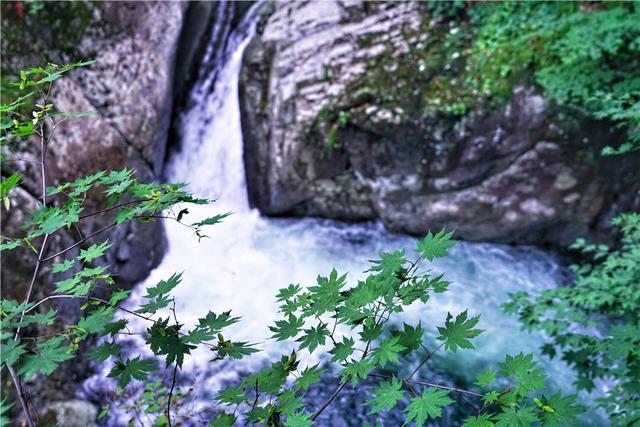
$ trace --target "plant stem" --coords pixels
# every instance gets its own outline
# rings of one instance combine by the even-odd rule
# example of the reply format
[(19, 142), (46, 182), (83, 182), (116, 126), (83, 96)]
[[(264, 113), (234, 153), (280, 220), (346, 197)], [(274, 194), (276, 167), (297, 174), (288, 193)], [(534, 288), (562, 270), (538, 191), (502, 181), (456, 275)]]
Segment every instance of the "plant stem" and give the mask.
[[(441, 385), (419, 380), (403, 379), (406, 383), (421, 385), (440, 389), (458, 392), (459, 393), (471, 395), (478, 397), (483, 397), (483, 394), (470, 391), (453, 387)], [(391, 379), (393, 377), (386, 375), (371, 373), (370, 372), (369, 376), (379, 378), (387, 379)]]
[(26, 420), (29, 427), (35, 427), (36, 425), (30, 414), (29, 410), (22, 387), (21, 387), (19, 378), (11, 366), (7, 366), (10, 375), (20, 402), (22, 410), (25, 415)]

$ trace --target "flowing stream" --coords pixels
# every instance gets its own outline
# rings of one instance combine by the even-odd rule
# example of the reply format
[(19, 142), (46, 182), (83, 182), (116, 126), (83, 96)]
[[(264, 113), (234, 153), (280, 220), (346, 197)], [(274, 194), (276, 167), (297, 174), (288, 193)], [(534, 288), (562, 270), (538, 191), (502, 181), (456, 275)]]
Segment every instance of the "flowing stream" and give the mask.
[[(243, 148), (238, 99), (238, 78), (243, 51), (254, 30), (257, 14), (255, 6), (228, 39), (225, 55), (207, 54), (205, 60), (220, 62), (215, 77), (203, 75), (192, 91), (191, 108), (183, 114), (180, 127), (182, 138), (181, 150), (173, 154), (168, 164), (168, 180), (175, 182), (188, 182), (196, 196), (218, 199), (213, 205), (188, 209), (193, 220), (229, 211), (235, 213), (223, 222), (210, 228), (209, 238), (199, 242), (191, 230), (174, 222), (166, 223), (168, 251), (161, 264), (135, 291), (131, 301), (132, 307), (146, 288), (176, 272), (183, 272), (183, 281), (175, 290), (176, 312), (181, 323), (191, 326), (209, 310), (219, 313), (230, 309), (237, 316), (243, 316), (241, 322), (225, 331), (225, 337), (257, 344), (264, 351), (245, 360), (213, 369), (209, 367), (211, 355), (203, 349), (186, 361), (183, 373), (206, 385), (209, 407), (216, 386), (236, 379), (239, 371), (259, 367), (265, 360), (286, 352), (291, 347), (267, 339), (271, 334), (268, 328), (277, 317), (275, 295), (278, 289), (292, 283), (313, 285), (318, 274), (327, 275), (334, 266), (340, 272), (348, 272), (352, 284), (363, 275), (369, 263), (381, 250), (390, 251), (404, 248), (409, 255), (414, 253), (415, 238), (389, 233), (376, 223), (354, 225), (319, 219), (271, 219), (262, 217), (248, 205), (242, 152)], [(538, 351), (542, 336), (522, 332), (516, 319), (505, 315), (500, 308), (511, 292), (522, 290), (535, 292), (557, 286), (564, 276), (553, 256), (531, 247), (512, 247), (492, 244), (458, 243), (449, 256), (434, 262), (432, 268), (452, 282), (448, 292), (434, 296), (426, 306), (410, 307), (402, 319), (421, 323), (433, 339), (436, 325), (442, 324), (448, 312), (456, 314), (468, 308), (471, 314), (481, 314), (480, 328), (487, 330), (473, 342), (478, 350), (464, 350), (440, 356), (441, 375), (454, 377), (458, 383), (470, 383), (483, 368), (494, 366), (508, 354)], [(550, 377), (549, 385), (567, 388), (573, 376), (564, 364), (542, 359)], [(335, 412), (320, 425), (361, 425), (346, 416)], [(347, 404), (346, 397), (336, 402), (338, 406)], [(84, 389), (96, 388), (89, 380)], [(307, 357), (303, 364), (314, 362)]]

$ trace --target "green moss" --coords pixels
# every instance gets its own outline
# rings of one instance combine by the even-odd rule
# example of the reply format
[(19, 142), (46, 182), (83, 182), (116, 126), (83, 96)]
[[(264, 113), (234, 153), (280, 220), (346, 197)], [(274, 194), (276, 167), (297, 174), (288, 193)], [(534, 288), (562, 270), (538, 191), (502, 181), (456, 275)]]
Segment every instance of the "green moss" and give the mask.
[[(2, 54), (4, 58), (32, 57), (36, 63), (56, 62), (61, 61), (63, 55), (74, 55), (76, 47), (82, 39), (91, 21), (92, 14), (89, 3), (82, 1), (63, 1), (59, 2), (41, 1), (24, 1), (2, 2), (2, 25), (1, 29), (2, 41)], [(7, 59), (3, 59), (3, 69), (6, 68)]]

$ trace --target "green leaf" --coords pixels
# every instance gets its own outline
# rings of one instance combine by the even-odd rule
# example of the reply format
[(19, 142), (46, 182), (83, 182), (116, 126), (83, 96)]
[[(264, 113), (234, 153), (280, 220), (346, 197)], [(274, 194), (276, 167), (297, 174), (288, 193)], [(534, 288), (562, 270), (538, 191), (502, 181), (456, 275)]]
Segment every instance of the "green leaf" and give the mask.
[(537, 368), (537, 362), (533, 360), (533, 354), (524, 355), (522, 352), (515, 356), (506, 355), (505, 362), (500, 363), (500, 375), (507, 377), (515, 376), (515, 383), (513, 386), (513, 391), (518, 394), (523, 396), (530, 392), (544, 387), (544, 380), (545, 376), (540, 368)]
[(400, 381), (394, 376), (390, 381), (384, 381), (377, 387), (372, 390), (373, 397), (367, 400), (367, 404), (371, 406), (371, 410), (369, 414), (377, 413), (383, 410), (391, 410), (397, 403), (400, 400), (404, 397), (404, 393), (401, 390), (402, 386), (402, 382)]
[(384, 368), (387, 362), (397, 362), (398, 360), (399, 353), (404, 350), (404, 347), (399, 344), (399, 338), (398, 337), (394, 338), (391, 338), (384, 341), (376, 348), (374, 349), (373, 354), (372, 361), (377, 364), (381, 367)]
[(6, 426), (10, 425), (11, 421), (8, 415), (10, 415), (10, 408), (14, 405), (12, 404), (7, 404), (7, 400), (3, 397), (0, 401), (0, 426)]
[(496, 424), (497, 427), (529, 427), (533, 424), (538, 422), (538, 419), (535, 414), (535, 409), (531, 407), (525, 407), (518, 409), (514, 407), (504, 407), (503, 412), (495, 416)]
[(318, 346), (325, 344), (326, 338), (330, 336), (330, 333), (325, 324), (321, 324), (316, 327), (312, 327), (309, 329), (305, 329), (303, 334), (297, 341), (301, 343), (299, 348), (301, 349), (308, 348), (311, 354)]
[(73, 267), (75, 263), (75, 259), (69, 259), (60, 263), (56, 263), (52, 265), (51, 273), (60, 273), (65, 272), (69, 270)]
[(99, 245), (93, 245), (89, 247), (89, 248), (85, 250), (81, 250), (78, 259), (85, 262), (90, 262), (98, 258), (102, 257), (110, 246), (109, 242), (106, 241)]
[(88, 358), (91, 360), (98, 360), (102, 362), (106, 361), (110, 357), (116, 356), (120, 353), (121, 345), (109, 342), (105, 342), (105, 343), (97, 347), (96, 347), (94, 351), (88, 354)]
[(221, 390), (215, 398), (218, 402), (228, 405), (239, 404), (249, 399), (243, 390), (239, 387), (232, 387), (234, 386)]
[(277, 399), (278, 405), (278, 410), (283, 414), (288, 415), (293, 414), (296, 410), (301, 408), (305, 406), (301, 399), (301, 397), (296, 395), (296, 392), (293, 390), (287, 390), (278, 395)]
[(290, 285), (286, 288), (281, 288), (276, 296), (276, 300), (280, 302), (291, 298), (298, 294), (302, 289), (300, 285), (299, 284), (293, 285), (295, 284), (288, 284)]
[(404, 249), (390, 253), (384, 252), (380, 252), (380, 260), (370, 261), (375, 265), (372, 267), (367, 271), (382, 272), (388, 274), (394, 274), (402, 270), (407, 262)]
[(36, 323), (46, 325), (52, 325), (55, 319), (57, 313), (55, 309), (51, 308), (48, 312), (44, 313), (36, 313), (28, 315), (25, 315), (21, 321), (14, 324), (15, 327), (25, 327), (32, 324)]
[(489, 405), (497, 401), (500, 396), (500, 394), (496, 391), (492, 391), (485, 393), (482, 398), (483, 402), (487, 405)]
[(127, 298), (131, 292), (131, 290), (119, 290), (115, 292), (114, 292), (109, 299), (109, 304), (113, 306), (117, 304), (121, 301)]
[(227, 356), (233, 359), (240, 359), (246, 356), (250, 355), (259, 351), (246, 342), (237, 342), (225, 341), (224, 345), (216, 347), (216, 351), (218, 355), (218, 357), (222, 358)]
[(333, 355), (332, 356), (331, 362), (342, 362), (346, 360), (349, 356), (353, 355), (355, 342), (352, 338), (348, 337), (343, 337), (343, 341), (335, 344), (334, 348), (328, 352)]
[(301, 412), (296, 412), (288, 416), (284, 421), (284, 425), (287, 427), (309, 427), (314, 425), (314, 423), (311, 419), (311, 414), (304, 411), (299, 411)]
[(405, 355), (419, 348), (422, 343), (424, 332), (424, 330), (420, 323), (415, 327), (412, 326), (404, 322), (403, 327), (403, 331), (392, 331), (392, 336), (399, 338), (398, 344), (405, 348), (401, 353), (401, 354)]
[(180, 325), (169, 325), (169, 318), (157, 320), (151, 327), (147, 329), (148, 336), (146, 340), (154, 354), (159, 355), (164, 355), (167, 368), (174, 362), (181, 368), (184, 360), (184, 356), (190, 354), (192, 349), (196, 349), (196, 346), (186, 343), (184, 337), (180, 336)]
[(479, 321), (479, 316), (473, 317), (467, 320), (467, 310), (466, 310), (456, 316), (455, 322), (451, 322), (452, 316), (449, 312), (444, 327), (439, 327), (437, 328), (440, 334), (437, 339), (445, 342), (445, 349), (449, 349), (454, 352), (456, 352), (458, 347), (466, 349), (474, 349), (473, 344), (468, 340), (479, 335), (484, 330), (478, 329), (473, 329)]
[(4, 199), (8, 197), (10, 191), (20, 183), (23, 177), (18, 173), (14, 173), (5, 179), (4, 176), (0, 182), (0, 198)]
[(107, 376), (110, 377), (119, 377), (118, 383), (120, 388), (124, 389), (131, 381), (133, 379), (142, 381), (148, 378), (148, 373), (157, 369), (155, 361), (151, 360), (141, 360), (140, 355), (138, 357), (124, 361), (117, 361), (115, 365)]
[(210, 427), (232, 427), (236, 424), (237, 419), (236, 415), (222, 412), (217, 415), (214, 419), (210, 420)]
[(62, 362), (74, 358), (69, 345), (62, 345), (66, 338), (63, 336), (58, 336), (38, 345), (36, 354), (27, 355), (21, 365), (20, 373), (28, 380), (38, 373), (42, 373), (49, 376), (58, 366)]
[(545, 405), (548, 409), (541, 412), (541, 417), (542, 424), (546, 427), (559, 427), (569, 425), (578, 425), (579, 423), (578, 415), (585, 413), (585, 409), (582, 405), (575, 405), (576, 395), (569, 395), (564, 397), (558, 392), (547, 398), (543, 395), (541, 399), (543, 405), (543, 409)]
[(23, 355), (27, 352), (25, 345), (21, 343), (19, 339), (15, 340), (11, 338), (4, 341), (0, 342), (0, 365), (13, 366), (20, 358)]
[(365, 379), (375, 366), (370, 360), (366, 359), (362, 359), (357, 361), (352, 360), (343, 365), (344, 369), (340, 373), (341, 381), (344, 382), (350, 379), (353, 386), (357, 385), (361, 380)]
[(77, 324), (78, 328), (85, 330), (88, 333), (93, 333), (97, 332), (102, 331), (105, 326), (112, 320), (115, 314), (115, 307), (100, 307), (92, 312), (91, 314), (81, 319)]
[(339, 276), (335, 268), (334, 267), (328, 277), (317, 276), (317, 286), (313, 286), (308, 288), (312, 302), (308, 312), (309, 315), (316, 315), (318, 316), (329, 311), (334, 311), (336, 307), (343, 299), (340, 291), (346, 284), (346, 274)]
[(144, 297), (149, 299), (170, 293), (181, 281), (182, 273), (177, 274), (173, 274), (169, 279), (158, 282), (155, 286), (146, 288), (147, 293)]
[(453, 235), (453, 231), (446, 233), (444, 229), (433, 235), (430, 231), (423, 241), (418, 243), (416, 251), (429, 261), (433, 261), (437, 257), (443, 257), (447, 255), (447, 251), (457, 243), (452, 239)]
[(439, 418), (442, 414), (442, 408), (453, 403), (455, 401), (447, 397), (449, 391), (443, 390), (439, 390), (432, 388), (425, 388), (421, 396), (412, 398), (409, 404), (404, 410), (406, 415), (404, 425), (408, 425), (411, 420), (415, 421), (416, 425), (420, 426), (424, 425), (426, 420), (430, 418)]
[(214, 225), (220, 223), (224, 219), (233, 214), (231, 213), (233, 212), (227, 212), (227, 213), (215, 215), (216, 216), (209, 217), (199, 222), (198, 222), (191, 224), (191, 225), (195, 227), (199, 227), (209, 225)]
[(308, 367), (301, 372), (299, 376), (295, 381), (296, 389), (302, 389), (306, 391), (311, 385), (320, 381), (321, 379), (321, 375), (326, 371), (323, 369), (319, 369), (317, 364), (313, 366)]
[(275, 322), (275, 326), (270, 326), (269, 329), (275, 334), (271, 337), (274, 338), (278, 341), (282, 341), (291, 338), (296, 337), (299, 333), (301, 329), (304, 325), (304, 320), (301, 318), (297, 318), (293, 314), (289, 314), (288, 320), (279, 320)]
[(478, 416), (472, 416), (465, 419), (462, 427), (492, 427), (495, 425), (492, 420), (492, 414), (482, 414)]
[(103, 328), (103, 329), (100, 335), (105, 336), (110, 334), (112, 338), (120, 331), (125, 328), (129, 320), (125, 319), (120, 319), (118, 321), (106, 324)]
[(485, 371), (477, 377), (477, 382), (476, 380), (475, 384), (481, 387), (486, 387), (491, 384), (495, 381), (495, 373), (492, 369), (488, 369), (490, 370)]

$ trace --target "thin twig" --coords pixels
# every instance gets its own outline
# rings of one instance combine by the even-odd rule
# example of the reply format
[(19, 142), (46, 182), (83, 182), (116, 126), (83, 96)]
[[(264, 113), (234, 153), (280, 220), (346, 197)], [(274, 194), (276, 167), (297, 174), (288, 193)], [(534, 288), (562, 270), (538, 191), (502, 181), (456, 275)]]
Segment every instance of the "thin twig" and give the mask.
[(103, 232), (119, 224), (117, 223), (113, 223), (104, 227), (85, 237), (74, 244), (50, 256), (43, 259), (42, 262), (46, 262), (51, 260), (59, 256), (80, 245), (91, 238), (98, 234)]
[(14, 384), (16, 388), (16, 392), (21, 405), (21, 407), (25, 415), (26, 420), (29, 427), (35, 427), (35, 424), (31, 416), (26, 400), (24, 392), (20, 384), (20, 381), (12, 366), (7, 366), (7, 368)]
[[(470, 391), (453, 387), (442, 385), (419, 380), (404, 379), (403, 381), (413, 384), (421, 385), (446, 390), (453, 391), (464, 394), (472, 395), (478, 397), (483, 397), (483, 394)], [(372, 373), (368, 373), (369, 376), (374, 377), (386, 379), (390, 379), (393, 377), (386, 375)]]
[(445, 343), (446, 342), (443, 342), (431, 352), (430, 353), (427, 349), (427, 355), (421, 362), (413, 371), (410, 375), (405, 378), (406, 379), (410, 379), (423, 367), (426, 362), (430, 360), (435, 353), (442, 348)]

